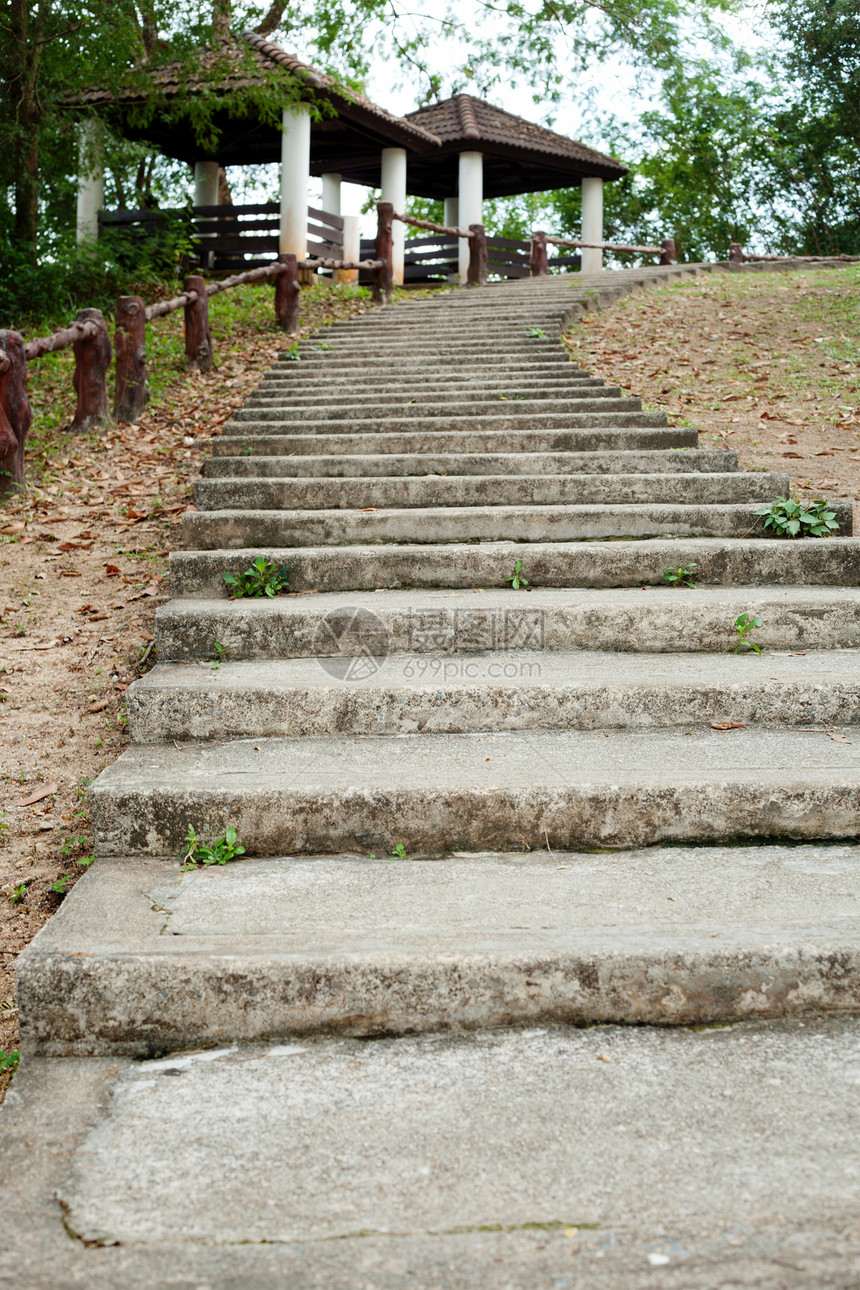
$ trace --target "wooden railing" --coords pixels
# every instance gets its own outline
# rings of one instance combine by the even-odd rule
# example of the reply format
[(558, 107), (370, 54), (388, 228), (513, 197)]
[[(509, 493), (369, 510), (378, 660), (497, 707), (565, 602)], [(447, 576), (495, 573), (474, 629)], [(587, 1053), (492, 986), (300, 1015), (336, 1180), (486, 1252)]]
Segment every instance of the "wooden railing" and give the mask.
[[(289, 333), (297, 332), (300, 289), (298, 269), (372, 270), (376, 277), (374, 296), (380, 301), (386, 280), (390, 283), (391, 265), (378, 258), (349, 262), (337, 258), (315, 257), (299, 261), (295, 255), (280, 255), (278, 261), (208, 284), (198, 274), (185, 277), (182, 294), (146, 305), (140, 296), (120, 296), (116, 306), (114, 344), (115, 358), (114, 419), (132, 423), (142, 414), (149, 397), (146, 382), (146, 323), (182, 309), (184, 313), (184, 342), (187, 368), (206, 371), (213, 366), (214, 354), (209, 321), (209, 299), (220, 292), (272, 277), (275, 283), (275, 312), (277, 324)], [(0, 494), (25, 487), (25, 439), (34, 419), (27, 395), (27, 364), (48, 354), (73, 346), (75, 359), (73, 382), (78, 401), (69, 431), (80, 433), (111, 421), (108, 374), (113, 354), (106, 321), (99, 309), (80, 310), (74, 323), (46, 337), (26, 342), (15, 330), (0, 331)]]
[(826, 256), (800, 255), (762, 255), (744, 252), (742, 244), (732, 242), (729, 253), (729, 263), (755, 262), (776, 263), (782, 262), (793, 264), (805, 262), (812, 264), (826, 262), (856, 263), (860, 260), (860, 256), (854, 256), (843, 253)]

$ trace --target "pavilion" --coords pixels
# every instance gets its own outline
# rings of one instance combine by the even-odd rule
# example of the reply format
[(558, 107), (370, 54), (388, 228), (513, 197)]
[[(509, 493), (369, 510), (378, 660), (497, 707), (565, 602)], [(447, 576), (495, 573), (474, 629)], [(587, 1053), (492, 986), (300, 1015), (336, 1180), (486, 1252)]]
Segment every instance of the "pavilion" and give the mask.
[[(281, 162), (279, 251), (307, 257), (308, 181), (312, 175), (323, 179), (323, 210), (340, 216), (342, 180), (381, 189), (381, 198), (403, 212), (408, 194), (445, 199), (445, 224), (481, 224), (483, 199), (578, 186), (582, 186), (582, 239), (595, 242), (603, 241), (603, 183), (624, 176), (627, 168), (616, 159), (464, 93), (399, 118), (332, 77), (307, 65), (257, 33), (248, 32), (239, 44), (200, 53), (200, 89), (224, 95), (251, 86), (277, 86), (280, 75), (289, 86), (279, 123), (250, 105), (237, 109), (234, 100), (215, 116), (217, 150), (202, 156), (191, 121), (155, 117), (140, 125), (141, 90), (131, 90), (124, 98), (96, 88), (76, 98), (70, 107), (87, 115), (80, 133), (77, 229), (79, 242), (96, 238), (104, 188), (98, 153), (98, 118), (128, 138), (144, 140), (194, 168), (196, 206), (218, 205), (218, 166)], [(169, 66), (154, 71), (152, 79), (166, 99), (197, 89), (178, 68)], [(403, 281), (405, 226), (395, 223), (394, 281)], [(344, 257), (358, 258), (357, 217), (352, 228), (344, 228)], [(583, 270), (595, 271), (603, 262), (600, 250), (583, 253)], [(469, 249), (461, 242), (460, 274), (464, 276)]]

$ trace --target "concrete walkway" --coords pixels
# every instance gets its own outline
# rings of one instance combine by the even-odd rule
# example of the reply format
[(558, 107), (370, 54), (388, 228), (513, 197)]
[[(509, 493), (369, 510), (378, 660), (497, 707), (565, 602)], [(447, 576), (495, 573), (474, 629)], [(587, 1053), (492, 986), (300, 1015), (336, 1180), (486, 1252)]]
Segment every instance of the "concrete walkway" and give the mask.
[[(739, 473), (734, 452), (698, 449), (695, 436), (567, 361), (559, 331), (583, 309), (621, 289), (610, 276), (510, 283), (406, 304), (337, 326), (280, 360), (214, 445), (171, 567), (174, 599), (157, 613), (157, 666), (128, 692), (132, 746), (92, 787), (98, 861), (19, 961), (23, 1061), (2, 1114), (5, 1176), (22, 1182), (0, 1219), (0, 1285), (426, 1287), (853, 1286), (860, 1275), (856, 1149), (860, 1064), (860, 847), (860, 545), (843, 504), (838, 538), (787, 542), (765, 537), (755, 507), (788, 491), (784, 474)], [(177, 857), (190, 824), (209, 841), (235, 826), (248, 856), (224, 868), (180, 873)], [(290, 568), (290, 596), (229, 601), (222, 580), (260, 556)], [(733, 653), (740, 614), (762, 618), (750, 638), (765, 651)], [(664, 570), (695, 562), (697, 589), (667, 587)], [(625, 288), (675, 276), (670, 270), (622, 276)], [(529, 589), (509, 585), (519, 560)]]

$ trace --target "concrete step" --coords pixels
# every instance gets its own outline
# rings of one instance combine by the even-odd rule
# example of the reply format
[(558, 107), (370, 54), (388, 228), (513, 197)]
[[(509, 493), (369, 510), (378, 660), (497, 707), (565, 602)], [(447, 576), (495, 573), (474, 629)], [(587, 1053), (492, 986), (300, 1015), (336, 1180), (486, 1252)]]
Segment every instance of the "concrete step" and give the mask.
[(429, 386), (425, 377), (409, 382), (374, 386), (369, 383), (360, 387), (354, 382), (346, 381), (338, 385), (330, 382), (299, 385), (287, 378), (274, 382), (262, 382), (253, 398), (277, 396), (291, 400), (301, 400), (304, 406), (325, 406), (344, 403), (348, 398), (351, 404), (378, 402), (408, 402), (431, 403), (461, 398), (484, 397), (494, 399), (549, 399), (561, 397), (602, 397), (591, 392), (612, 389), (615, 397), (622, 397), (619, 387), (607, 387), (602, 380), (587, 378), (571, 378), (565, 375), (557, 379), (540, 378), (528, 381), (488, 380), (471, 383), (446, 381), (438, 386)]
[(347, 422), (388, 416), (426, 418), (465, 415), (491, 415), (508, 408), (520, 415), (574, 413), (605, 410), (641, 410), (641, 399), (622, 396), (619, 386), (599, 389), (574, 390), (538, 398), (525, 397), (509, 398), (495, 394), (452, 397), (450, 392), (441, 392), (435, 399), (413, 400), (403, 395), (381, 401), (370, 398), (354, 402), (347, 398), (333, 402), (307, 404), (292, 393), (255, 395), (245, 403), (243, 410), (251, 419), (262, 409), (277, 411), (278, 419), (288, 423), (324, 420)]
[[(744, 613), (763, 619), (750, 638), (762, 648), (774, 650), (852, 650), (860, 646), (860, 590), (846, 587), (758, 586), (701, 587), (685, 591), (667, 586), (550, 588), (513, 592), (502, 580), (513, 571), (513, 557), (500, 567), (496, 584), (480, 590), (381, 590), (361, 596), (349, 591), (325, 591), (229, 601), (220, 573), (245, 569), (254, 553), (183, 553), (170, 557), (175, 597), (156, 612), (157, 653), (160, 661), (213, 660), (217, 640), (228, 660), (337, 656), (368, 659), (368, 675), (380, 670), (389, 654), (429, 655), (441, 658), (464, 652), (540, 650), (669, 653), (712, 651), (718, 655), (737, 642), (733, 622)], [(533, 578), (532, 560), (527, 551), (523, 553), (525, 577)], [(197, 595), (183, 596), (183, 588), (196, 578)], [(295, 586), (297, 557), (290, 553), (290, 576)]]
[[(304, 389), (308, 397), (344, 391), (360, 391), (370, 398), (378, 391), (414, 390), (421, 394), (432, 392), (426, 370), (409, 374), (398, 369), (398, 376), (370, 373), (345, 375), (334, 372), (327, 375), (324, 385), (320, 384), (318, 373), (295, 363), (272, 368), (262, 377), (259, 389), (287, 389), (296, 384)], [(485, 370), (472, 372), (467, 368), (450, 371), (439, 368), (440, 384), (453, 390), (489, 387), (492, 391), (511, 389), (540, 389), (553, 386), (563, 388), (589, 386), (603, 387), (604, 380), (576, 366), (571, 362), (570, 366), (518, 364), (512, 371)]]
[[(357, 657), (335, 653), (342, 644), (331, 629), (327, 652), (316, 657), (243, 662), (160, 663), (128, 689), (126, 699), (130, 733), (135, 743), (315, 735), (369, 736), (420, 733), (448, 734), (521, 730), (613, 730), (700, 725), (724, 721), (804, 731), (809, 727), (860, 725), (860, 652), (848, 651), (767, 654), (752, 665), (747, 654), (703, 658), (692, 654), (619, 654), (571, 650), (529, 650), (375, 655), (372, 643)], [(726, 619), (717, 635), (727, 642), (735, 635)], [(319, 631), (314, 642), (317, 651), (324, 647)], [(379, 642), (383, 633), (376, 627), (372, 642)]]
[(207, 458), (201, 467), (204, 478), (262, 476), (285, 477), (351, 477), (445, 475), (453, 477), (479, 475), (560, 475), (574, 472), (579, 475), (650, 474), (732, 473), (737, 471), (737, 453), (732, 450), (708, 449), (665, 450), (573, 453), (397, 454), (318, 456), (220, 456)]
[[(610, 538), (696, 537), (746, 537), (766, 534), (754, 503), (684, 505), (655, 503), (605, 504), (590, 505), (473, 506), (352, 510), (237, 510), (186, 511), (183, 517), (183, 543), (196, 549), (409, 543), (427, 544), (512, 541), (517, 542), (571, 542)], [(851, 504), (832, 503), (842, 532), (851, 532)]]
[(645, 474), (602, 474), (451, 476), (429, 475), (369, 478), (275, 478), (269, 477), (197, 479), (193, 490), (197, 510), (265, 510), (452, 507), (586, 505), (667, 504), (697, 506), (751, 502), (760, 504), (789, 493), (789, 476), (777, 473), (725, 473), (703, 472), (684, 474), (661, 473)]
[[(667, 425), (666, 412), (642, 412), (640, 400), (604, 399), (598, 410), (586, 411), (520, 413), (515, 405), (498, 404), (499, 411), (492, 413), (429, 415), (426, 409), (416, 407), (414, 415), (404, 411), (390, 416), (378, 414), (360, 419), (361, 433), (393, 434), (414, 431), (517, 431), (636, 428), (661, 428)], [(353, 421), (318, 419), (295, 422), (285, 418), (281, 410), (265, 408), (241, 408), (236, 411), (232, 420), (224, 424), (224, 430), (247, 434), (260, 433), (294, 432), (299, 425), (303, 433), (325, 435), (343, 432)]]
[(221, 571), (240, 573), (259, 554), (278, 565), (288, 562), (293, 592), (373, 591), (383, 588), (502, 588), (517, 559), (523, 560), (534, 598), (553, 588), (616, 588), (665, 587), (664, 570), (695, 562), (702, 592), (712, 587), (775, 586), (782, 588), (827, 587), (829, 594), (853, 597), (852, 589), (860, 585), (860, 540), (853, 537), (786, 541), (762, 537), (751, 539), (726, 538), (645, 539), (625, 542), (553, 543), (410, 544), (304, 548), (258, 547), (241, 549), (177, 550), (170, 555), (171, 588), (175, 597), (225, 595)]
[(323, 446), (330, 455), (428, 453), (507, 453), (610, 451), (697, 448), (698, 432), (693, 428), (664, 426), (644, 429), (633, 426), (547, 431), (441, 430), (375, 433), (327, 434), (321, 443), (319, 434), (288, 434), (267, 423), (256, 423), (258, 430), (246, 423), (225, 426), (228, 432), (209, 440), (214, 456), (255, 455), (318, 455)]
[[(370, 361), (381, 365), (396, 364), (402, 357), (411, 361), (416, 352), (416, 341), (414, 337), (404, 337), (399, 340), (375, 339), (316, 343), (303, 343), (299, 348), (300, 362), (321, 366), (338, 366), (343, 362), (355, 361), (363, 363)], [(557, 357), (564, 361), (570, 361), (558, 335), (538, 342), (507, 336), (483, 338), (479, 333), (468, 339), (468, 347), (473, 358), (478, 362), (489, 359), (495, 362), (513, 359), (530, 362), (534, 359), (553, 361)], [(432, 335), (425, 335), (420, 343), (420, 356), (434, 357), (443, 365), (452, 357), (459, 358), (463, 353), (464, 341), (456, 339), (435, 340)]]
[(377, 376), (390, 378), (395, 370), (406, 374), (430, 370), (443, 374), (449, 370), (467, 369), (475, 372), (527, 370), (536, 366), (549, 369), (561, 368), (565, 371), (571, 359), (560, 345), (530, 353), (526, 348), (510, 351), (492, 346), (476, 353), (471, 351), (471, 346), (465, 345), (445, 353), (435, 350), (426, 354), (414, 347), (408, 354), (383, 356), (379, 351), (373, 353), (335, 356), (331, 351), (318, 351), (314, 354), (303, 355), (298, 359), (282, 359), (281, 363), (305, 367), (313, 371), (318, 379), (324, 379), (324, 369), (326, 365), (340, 374), (346, 371), (355, 371), (367, 375), (368, 366), (374, 366)]
[[(433, 861), (344, 855), (241, 860), (215, 870), (187, 873), (156, 859), (97, 859), (55, 917), (20, 956), (18, 986), (23, 1046), (28, 1056), (104, 1055), (146, 1057), (177, 1049), (313, 1035), (363, 1036), (530, 1025), (580, 1026), (597, 1023), (685, 1025), (852, 1013), (860, 1009), (860, 969), (856, 909), (860, 893), (860, 848), (853, 846), (666, 848), (599, 856), (562, 850), (550, 835), (551, 853), (459, 855)], [(361, 1064), (374, 1061), (377, 1042), (338, 1067), (340, 1098), (348, 1088), (349, 1115), (366, 1119), (377, 1101), (362, 1084)], [(104, 1133), (99, 1150), (85, 1153), (79, 1185), (110, 1168), (113, 1197), (139, 1154), (128, 1147), (106, 1163)], [(481, 1074), (484, 1097), (520, 1098), (497, 1064)], [(284, 1066), (264, 1100), (267, 1125), (285, 1098)], [(450, 1068), (437, 1047), (429, 1070), (451, 1096)], [(557, 1107), (566, 1106), (573, 1069), (580, 1088), (584, 1073), (568, 1061)], [(390, 1111), (398, 1122), (417, 1090), (405, 1086)], [(134, 1116), (150, 1103), (158, 1070), (148, 1066), (149, 1096), (134, 1097)], [(184, 1105), (195, 1126), (194, 1155), (200, 1151), (201, 1118), (199, 1104)], [(331, 1109), (320, 1130), (328, 1143), (343, 1121)], [(702, 1055), (691, 1071), (701, 1114)], [(727, 1084), (726, 1070), (714, 1068), (713, 1096)], [(678, 1061), (676, 1039), (664, 1032), (660, 1041)], [(534, 1128), (545, 1161), (546, 1121)], [(189, 1070), (196, 1059), (173, 1060), (174, 1074)], [(592, 1050), (608, 1061), (606, 1032)], [(545, 1088), (546, 1065), (535, 1069), (535, 1087)], [(568, 1029), (554, 1031), (554, 1043), (567, 1045)], [(755, 1057), (757, 1044), (749, 1044), (743, 1067)], [(808, 1082), (828, 1060), (806, 1071)], [(266, 1159), (262, 1137), (255, 1160)]]
[(97, 855), (179, 856), (190, 824), (202, 838), (219, 838), (232, 825), (250, 856), (348, 851), (389, 854), (399, 845), (409, 854), (491, 849), (520, 851), (548, 844), (554, 849), (615, 848), (742, 838), (821, 840), (858, 838), (858, 774), (860, 770), (860, 726), (816, 733), (750, 727), (724, 732), (692, 725), (682, 729), (547, 731), (353, 737), (255, 738), (203, 744), (132, 745), (92, 783), (89, 797)]

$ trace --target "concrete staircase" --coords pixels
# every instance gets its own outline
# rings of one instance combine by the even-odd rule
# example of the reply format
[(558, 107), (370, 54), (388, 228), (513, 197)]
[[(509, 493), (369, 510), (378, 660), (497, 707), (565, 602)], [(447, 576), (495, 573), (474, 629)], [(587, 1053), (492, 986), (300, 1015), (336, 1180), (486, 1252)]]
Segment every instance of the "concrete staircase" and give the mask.
[[(789, 490), (784, 473), (741, 474), (734, 451), (697, 448), (697, 436), (569, 362), (560, 330), (608, 286), (549, 278), (410, 302), (333, 328), (280, 360), (214, 445), (171, 563), (174, 599), (157, 613), (158, 665), (127, 692), (133, 745), (91, 788), (98, 861), (20, 961), (19, 998), (26, 1056), (151, 1058), (180, 1047), (374, 1035), (384, 1072), (386, 1036), (607, 1022), (685, 1025), (856, 1014), (860, 1000), (858, 933), (860, 803), (860, 547), (844, 504), (836, 539), (781, 541), (765, 538), (755, 507)], [(172, 1241), (174, 1204), (154, 1197), (127, 1203), (92, 1161), (129, 1156), (122, 1099), (64, 1190), (68, 1227), (91, 1240)], [(509, 1037), (463, 1039), (445, 1058), (448, 1075), (497, 1088), (502, 1137), (519, 1122), (519, 1089), (540, 1083), (544, 1060), (519, 1031)], [(190, 824), (208, 840), (235, 826), (248, 857), (225, 867), (182, 874), (176, 860)], [(277, 1220), (237, 1211), (222, 1235), (197, 1206), (195, 1240), (280, 1240), (296, 1194), (288, 1185)], [(290, 569), (291, 595), (228, 600), (221, 573), (242, 571), (258, 554)], [(552, 1063), (636, 1052), (659, 1085), (656, 1038), (558, 1040)], [(298, 1241), (408, 1221), (384, 1199), (364, 1210), (289, 1228)], [(319, 1134), (345, 1093), (323, 1041), (306, 1074)], [(480, 1188), (461, 1204), (477, 1222), (525, 1223), (533, 1209), (486, 1199)], [(438, 1089), (435, 1038), (426, 1035), (396, 1078)], [(211, 1181), (193, 1138), (182, 1193), (206, 1195)], [(737, 616), (762, 618), (752, 637), (765, 653), (733, 652)], [(430, 1227), (468, 1221), (435, 1194), (422, 1210)], [(697, 590), (666, 586), (665, 569), (696, 562)], [(226, 1067), (231, 1096), (258, 1104), (238, 1067)], [(335, 1183), (313, 1177), (308, 1193), (325, 1212)], [(748, 1147), (743, 1126), (720, 1150), (727, 1160)], [(518, 1166), (513, 1158), (499, 1195), (517, 1196)], [(740, 1080), (747, 1060), (741, 1042), (725, 1059)], [(726, 1223), (735, 1213), (736, 1187), (726, 1185)], [(518, 559), (530, 588), (509, 586)], [(185, 1105), (179, 1136), (196, 1120)]]

